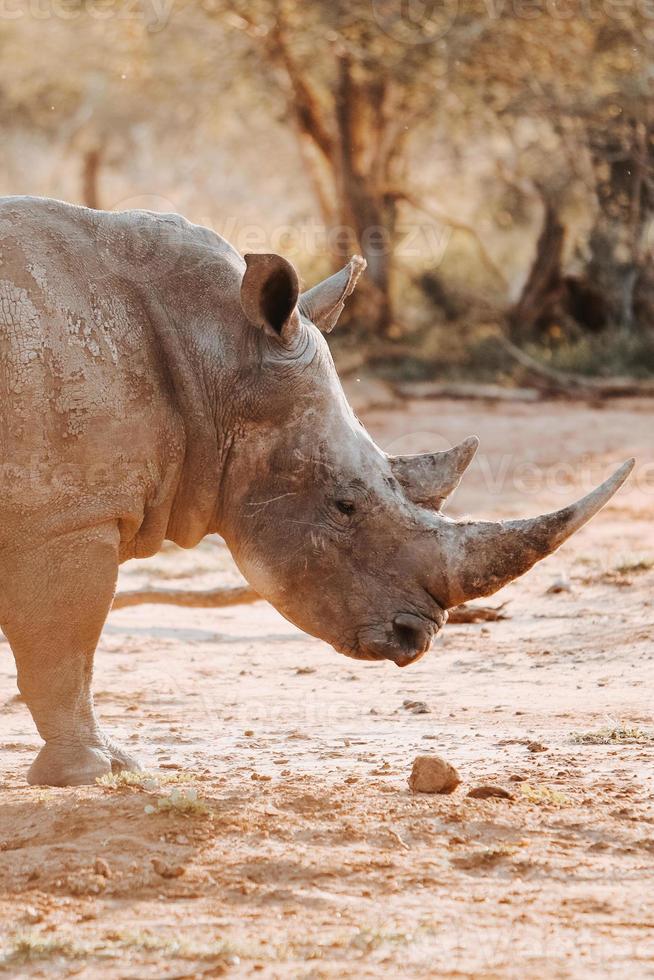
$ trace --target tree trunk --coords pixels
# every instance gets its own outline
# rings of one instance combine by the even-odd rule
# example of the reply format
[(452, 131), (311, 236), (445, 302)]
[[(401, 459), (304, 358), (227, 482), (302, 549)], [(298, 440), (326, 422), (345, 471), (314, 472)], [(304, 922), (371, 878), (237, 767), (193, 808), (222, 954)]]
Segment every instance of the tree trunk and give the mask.
[(390, 171), (400, 152), (403, 138), (387, 141), (389, 121), (384, 114), (387, 81), (369, 77), (345, 54), (339, 56), (337, 78), (332, 107), (326, 109), (297, 62), (287, 36), (281, 12), (270, 38), (270, 55), (284, 69), (289, 85), (289, 109), (295, 123), (302, 153), (329, 237), (332, 263), (335, 269), (340, 268), (354, 252), (362, 253), (368, 264), (367, 273), (348, 306), (348, 315), (363, 332), (379, 336), (388, 335), (393, 322), (392, 285), (397, 216), (397, 194), (391, 188)]
[(83, 156), (82, 169), (82, 202), (86, 207), (94, 209), (100, 209), (99, 180), (99, 173), (102, 160), (102, 152), (100, 148), (96, 146), (86, 150)]
[(554, 316), (563, 298), (565, 290), (561, 268), (565, 229), (558, 216), (557, 210), (551, 202), (545, 202), (545, 208), (542, 227), (536, 247), (536, 253), (529, 273), (519, 298), (509, 313), (509, 321), (511, 336), (518, 341), (533, 333), (538, 326)]
[(629, 112), (626, 106), (619, 120), (599, 120), (589, 127), (589, 143), (596, 175), (597, 217), (589, 239), (590, 255), (586, 277), (602, 291), (607, 314), (607, 321), (613, 326), (630, 331), (651, 324), (654, 313), (654, 277), (651, 266), (651, 254), (646, 245), (648, 227), (654, 216), (654, 200), (650, 176), (654, 162), (654, 125), (638, 117), (638, 111)]
[(367, 277), (359, 293), (354, 311), (362, 320), (362, 329), (379, 336), (387, 335), (393, 320), (392, 291), (392, 267), (396, 242), (397, 198), (391, 191), (387, 181), (373, 174), (372, 148), (380, 145), (383, 126), (381, 111), (385, 94), (385, 81), (356, 80), (350, 59), (344, 55), (339, 60), (339, 77), (335, 103), (335, 111), (338, 135), (338, 151), (333, 160), (334, 179), (338, 194), (342, 226), (349, 251), (360, 251), (368, 263)]

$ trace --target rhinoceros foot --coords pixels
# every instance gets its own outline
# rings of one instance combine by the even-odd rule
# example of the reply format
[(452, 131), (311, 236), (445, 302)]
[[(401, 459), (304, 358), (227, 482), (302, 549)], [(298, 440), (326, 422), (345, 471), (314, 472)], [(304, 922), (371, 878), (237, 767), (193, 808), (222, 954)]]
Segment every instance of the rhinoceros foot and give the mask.
[(101, 776), (125, 770), (136, 771), (140, 769), (138, 762), (118, 747), (110, 739), (103, 739), (102, 743), (91, 746), (80, 743), (70, 742), (65, 743), (47, 742), (41, 750), (28, 771), (27, 780), (30, 785), (44, 785), (60, 787), (69, 786), (92, 785)]

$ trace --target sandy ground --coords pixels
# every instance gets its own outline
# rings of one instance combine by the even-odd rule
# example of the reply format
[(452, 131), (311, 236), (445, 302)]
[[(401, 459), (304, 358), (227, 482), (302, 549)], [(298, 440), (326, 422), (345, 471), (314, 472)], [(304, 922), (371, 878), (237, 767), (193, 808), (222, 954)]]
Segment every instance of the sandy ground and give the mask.
[[(634, 479), (590, 526), (555, 555), (496, 598), (508, 603), (509, 620), (485, 625), (446, 627), (429, 656), (409, 669), (350, 661), (293, 628), (264, 603), (216, 611), (145, 606), (112, 613), (101, 640), (96, 673), (97, 701), (105, 726), (155, 774), (142, 785), (59, 790), (28, 789), (23, 774), (40, 744), (25, 706), (16, 697), (14, 662), (6, 642), (0, 645), (0, 922), (3, 970), (15, 977), (158, 978), (229, 976), (292, 977), (478, 977), (483, 978), (654, 977), (654, 403), (633, 402), (601, 407), (565, 404), (505, 405), (426, 402), (371, 408), (379, 392), (353, 386), (360, 412), (380, 443), (394, 452), (438, 448), (476, 431), (483, 446), (450, 510), (480, 516), (526, 516), (570, 501), (632, 453), (641, 461)], [(210, 539), (192, 553), (168, 548), (150, 561), (124, 566), (121, 588), (145, 584), (205, 587), (239, 579), (226, 551)], [(458, 768), (464, 782), (451, 797), (414, 795), (406, 785), (413, 758), (421, 753), (440, 753)], [(640, 729), (636, 744), (577, 744), (573, 735), (620, 727)], [(485, 783), (501, 784), (514, 799), (467, 799), (469, 788)], [(547, 593), (559, 578), (569, 580), (570, 591)], [(425, 702), (420, 714), (403, 702)]]

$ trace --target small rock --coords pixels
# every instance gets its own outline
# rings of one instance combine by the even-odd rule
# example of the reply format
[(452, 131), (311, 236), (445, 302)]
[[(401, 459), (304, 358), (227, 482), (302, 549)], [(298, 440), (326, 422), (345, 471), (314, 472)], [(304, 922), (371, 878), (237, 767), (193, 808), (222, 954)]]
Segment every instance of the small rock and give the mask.
[(485, 799), (492, 798), (507, 799), (511, 800), (514, 799), (514, 795), (502, 787), (495, 785), (488, 784), (475, 787), (467, 793), (467, 797), (478, 799)]
[(509, 781), (516, 782), (523, 782), (527, 781), (527, 777), (523, 775), (515, 773), (509, 776)]
[(544, 752), (548, 750), (548, 747), (539, 742), (535, 741), (527, 742), (527, 751), (534, 753)]
[(561, 575), (553, 581), (553, 582), (546, 591), (546, 594), (557, 594), (566, 592), (568, 593), (572, 591), (572, 587), (569, 579), (566, 575)]
[(410, 789), (414, 792), (447, 794), (452, 793), (461, 782), (459, 774), (455, 768), (440, 757), (423, 755), (415, 758), (410, 776), (408, 781)]
[(158, 858), (153, 858), (151, 863), (155, 872), (163, 878), (170, 879), (180, 877), (185, 874), (185, 868), (180, 865), (171, 865), (164, 861)]
[(32, 906), (28, 906), (24, 911), (24, 918), (28, 923), (33, 924), (37, 924), (43, 921), (44, 916), (39, 910)]
[(423, 701), (403, 700), (403, 708), (414, 714), (419, 714), (430, 713), (431, 708)]
[(108, 863), (105, 859), (98, 857), (95, 862), (94, 869), (95, 873), (103, 877), (108, 879), (112, 877), (112, 873), (110, 867)]

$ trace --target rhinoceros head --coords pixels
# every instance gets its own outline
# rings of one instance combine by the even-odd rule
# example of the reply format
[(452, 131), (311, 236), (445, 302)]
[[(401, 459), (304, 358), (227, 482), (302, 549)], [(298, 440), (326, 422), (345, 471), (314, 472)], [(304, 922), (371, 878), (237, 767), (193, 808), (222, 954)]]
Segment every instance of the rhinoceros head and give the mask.
[(256, 353), (254, 370), (245, 374), (240, 395), (242, 425), (230, 451), (223, 531), (235, 558), (254, 588), (297, 626), (331, 643), (338, 651), (358, 659), (388, 659), (403, 667), (425, 654), (451, 607), (470, 599), (490, 595), (548, 555), (595, 514), (624, 482), (634, 462), (626, 462), (611, 478), (579, 502), (543, 517), (499, 523), (452, 520), (439, 511), (474, 455), (479, 440), (473, 437), (445, 452), (413, 456), (387, 456), (372, 440), (348, 406), (321, 330), (330, 331), (366, 263), (356, 256), (343, 270), (302, 295), (294, 268), (278, 255), (248, 255), (241, 290), (241, 304)]

